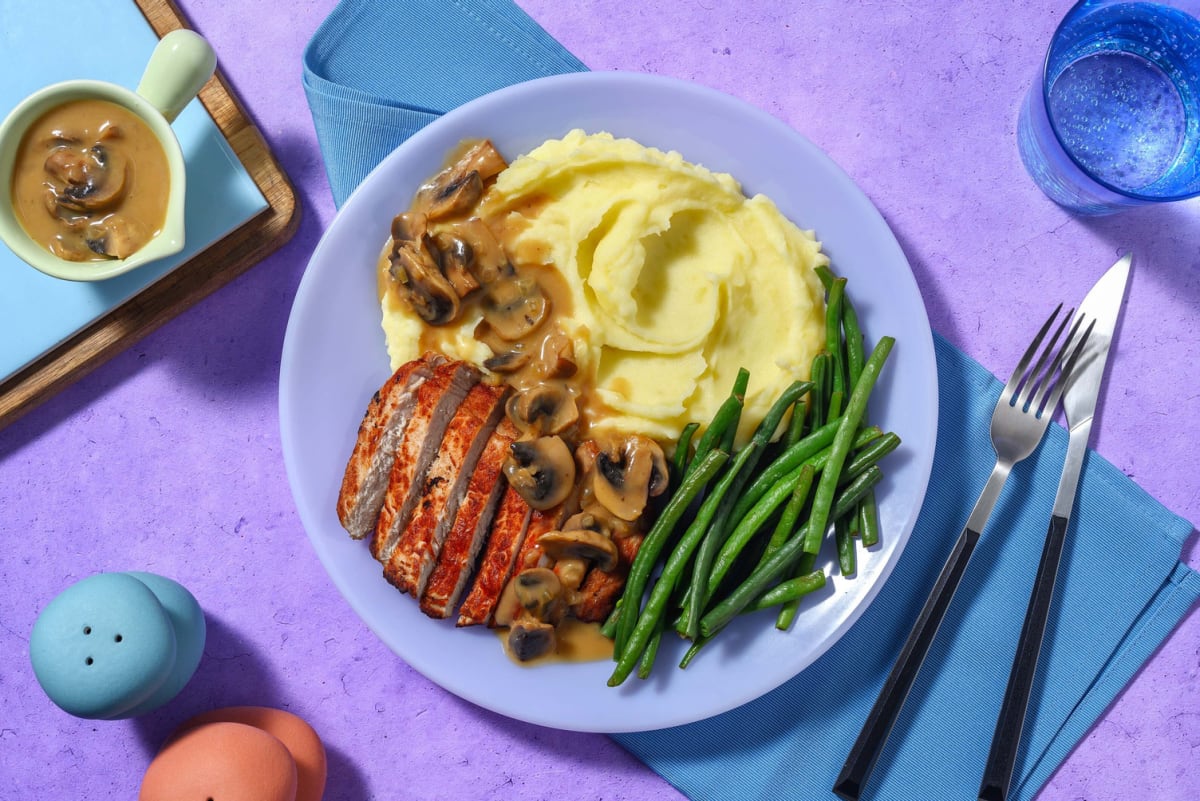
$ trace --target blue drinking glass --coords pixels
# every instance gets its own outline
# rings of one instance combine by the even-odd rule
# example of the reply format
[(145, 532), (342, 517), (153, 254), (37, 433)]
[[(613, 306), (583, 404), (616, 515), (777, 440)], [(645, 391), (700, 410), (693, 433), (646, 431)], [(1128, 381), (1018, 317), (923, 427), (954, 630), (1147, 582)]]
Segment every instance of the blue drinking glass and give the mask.
[(1018, 147), (1025, 166), (1041, 189), (1054, 201), (1076, 214), (1097, 215), (1148, 204), (1180, 200), (1200, 195), (1200, 18), (1200, 0), (1156, 2), (1123, 2), (1119, 0), (1081, 0), (1068, 12), (1052, 37), (1042, 74), (1025, 99), (1018, 123)]

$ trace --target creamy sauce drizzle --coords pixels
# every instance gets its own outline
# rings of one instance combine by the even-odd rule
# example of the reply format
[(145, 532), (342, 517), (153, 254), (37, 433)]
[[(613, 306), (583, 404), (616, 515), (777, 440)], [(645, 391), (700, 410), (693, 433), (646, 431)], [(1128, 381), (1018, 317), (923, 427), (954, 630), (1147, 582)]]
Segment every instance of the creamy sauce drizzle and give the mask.
[(611, 659), (613, 655), (613, 641), (600, 632), (600, 623), (586, 623), (574, 618), (567, 618), (556, 627), (556, 651), (525, 661), (518, 660), (513, 654), (508, 644), (509, 628), (499, 628), (495, 629), (503, 644), (505, 652), (513, 662), (522, 666), (535, 666), (554, 663), (595, 661)]

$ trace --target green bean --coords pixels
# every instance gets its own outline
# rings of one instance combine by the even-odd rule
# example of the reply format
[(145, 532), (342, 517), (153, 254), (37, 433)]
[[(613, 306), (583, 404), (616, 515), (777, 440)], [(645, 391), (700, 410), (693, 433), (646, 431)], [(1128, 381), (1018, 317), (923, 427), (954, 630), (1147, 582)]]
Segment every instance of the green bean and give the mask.
[[(797, 381), (788, 386), (775, 401), (758, 426), (748, 446), (739, 453), (732, 469), (737, 473), (713, 518), (710, 526), (697, 551), (687, 594), (687, 603), (678, 628), (685, 637), (692, 639), (696, 638), (698, 622), (707, 601), (706, 580), (715, 555), (728, 536), (731, 514), (742, 489), (749, 480), (771, 439), (782, 423), (784, 417), (797, 400), (812, 389), (812, 383)], [(743, 462), (742, 454), (753, 449)]]
[[(614, 671), (608, 682), (609, 686), (616, 686), (622, 683), (636, 665), (654, 632), (662, 624), (660, 619), (675, 588), (701, 537), (706, 531), (712, 516), (736, 474), (738, 465), (735, 460), (735, 465), (724, 475), (701, 506), (696, 518), (670, 554), (657, 580), (628, 637), (621, 646)], [(739, 453), (740, 457), (753, 449), (749, 446)], [(724, 451), (713, 451), (723, 455)]]
[(729, 469), (705, 500), (680, 544), (694, 537), (698, 543), (697, 558), (692, 564), (692, 575), (685, 597), (684, 612), (675, 628), (686, 637), (690, 628), (694, 639), (695, 625), (689, 625), (688, 616), (693, 615), (697, 622), (703, 609), (695, 610), (691, 598), (693, 593), (699, 593), (697, 585), (709, 571), (706, 565), (701, 571), (700, 552), (712, 533), (712, 524), (721, 511), (733, 488), (749, 469), (748, 465), (757, 460), (762, 443), (753, 438), (750, 443), (738, 453)]
[(829, 355), (823, 351), (814, 356), (810, 372), (814, 387), (811, 397), (812, 411), (812, 423), (814, 427), (828, 422), (827, 416), (829, 389)]
[(738, 371), (730, 396), (722, 403), (709, 426), (698, 441), (695, 453), (692, 458), (692, 463), (696, 463), (720, 444), (730, 427), (736, 430), (744, 402), (744, 398), (749, 379), (749, 372), (743, 368)]
[(834, 422), (839, 419), (842, 413), (842, 408), (844, 404), (844, 390), (838, 389), (830, 393), (827, 403), (826, 422)]
[(623, 599), (618, 598), (612, 611), (601, 627), (601, 635), (611, 640), (615, 637), (617, 626), (620, 616)]
[(748, 389), (750, 374), (745, 368), (740, 368), (735, 380), (733, 394), (739, 401), (736, 414), (730, 422), (720, 440), (720, 449), (728, 453), (733, 454), (744, 405), (745, 396)]
[(826, 335), (825, 347), (830, 359), (830, 367), (829, 384), (831, 393), (840, 393), (844, 396), (847, 389), (845, 367), (845, 359), (843, 353), (841, 332), (843, 301), (847, 279), (843, 278), (835, 278), (829, 289), (826, 304), (825, 335)]
[(614, 649), (614, 656), (622, 651), (637, 621), (642, 596), (658, 558), (675, 527), (688, 507), (728, 459), (727, 453), (717, 450), (709, 453), (695, 464), (693, 470), (684, 478), (643, 540), (632, 563), (621, 598), (627, 611), (622, 613), (617, 624)]
[(888, 432), (881, 437), (875, 439), (855, 453), (846, 464), (842, 476), (843, 480), (855, 478), (860, 475), (871, 466), (878, 463), (882, 458), (896, 449), (901, 442), (900, 437), (893, 432)]
[[(761, 564), (737, 587), (702, 618), (700, 626), (700, 636), (710, 636), (725, 625), (769, 588), (773, 584), (807, 552), (805, 547), (814, 519), (810, 517), (805, 533), (792, 537)], [(877, 466), (871, 468), (841, 491), (833, 510), (834, 516), (841, 516), (850, 512), (865, 493), (882, 478), (882, 473)]]
[(852, 445), (860, 423), (865, 413), (868, 398), (894, 344), (894, 338), (886, 336), (881, 339), (865, 364), (858, 383), (854, 387), (831, 447), (831, 453), (814, 494), (813, 508), (804, 546), (805, 551), (815, 553), (818, 549), (829, 519), (834, 495), (843, 465)]
[(847, 517), (853, 517), (857, 515), (857, 509), (853, 509), (846, 517), (836, 518), (834, 522), (835, 536), (835, 542), (838, 554), (839, 568), (843, 576), (853, 575), (856, 571), (856, 559), (855, 544), (851, 534)]
[(848, 385), (852, 387), (856, 384), (861, 376), (865, 361), (864, 338), (860, 328), (856, 311), (847, 294), (843, 300), (842, 318), (845, 343)]
[(766, 592), (748, 606), (746, 611), (757, 611), (797, 601), (806, 595), (825, 586), (826, 578), (824, 571), (813, 571), (797, 577), (781, 582)]
[(859, 507), (860, 526), (863, 547), (870, 547), (879, 543), (879, 528), (877, 504), (874, 492), (869, 492), (863, 499)]
[(763, 555), (764, 559), (781, 546), (787, 540), (794, 530), (800, 514), (808, 498), (815, 476), (815, 468), (810, 464), (806, 464), (801, 467), (801, 472), (792, 494), (779, 520)]
[[(711, 597), (742, 551), (775, 510), (793, 494), (805, 465), (801, 465), (768, 488), (754, 505), (739, 521), (716, 556), (707, 587), (707, 595)], [(822, 471), (832, 450), (828, 448), (809, 457), (805, 462), (816, 471)], [(857, 442), (868, 443), (875, 437), (874, 431), (865, 428), (858, 436)]]
[(681, 478), (685, 475), (689, 462), (689, 450), (691, 441), (694, 435), (699, 428), (699, 424), (693, 422), (686, 425), (682, 430), (678, 442), (677, 440), (674, 456), (674, 465), (676, 475)]
[(711, 636), (706, 638), (699, 638), (694, 641), (685, 653), (679, 664), (679, 668), (686, 669), (691, 662), (701, 649), (712, 640)]
[(789, 422), (789, 426), (784, 439), (784, 447), (787, 448), (792, 446), (803, 437), (806, 420), (806, 416), (808, 404), (803, 398), (794, 404), (791, 417)]
[(649, 642), (638, 666), (637, 675), (639, 679), (647, 679), (651, 673), (661, 641), (664, 629), (663, 620), (665, 619), (660, 616), (658, 625)]
[[(811, 571), (806, 574), (780, 583), (762, 595), (759, 599), (742, 611), (742, 614), (748, 614), (788, 603), (797, 603), (805, 596), (825, 586), (826, 582), (825, 574), (820, 571)], [(692, 643), (679, 664), (680, 669), (686, 668), (705, 645), (712, 641), (714, 635), (700, 637)]]
[[(742, 494), (734, 508), (731, 517), (734, 521), (742, 519), (766, 492), (780, 480), (793, 471), (808, 459), (831, 444), (839, 426), (835, 423), (823, 425), (778, 455), (759, 475)], [(882, 436), (883, 432), (875, 428), (876, 436)]]

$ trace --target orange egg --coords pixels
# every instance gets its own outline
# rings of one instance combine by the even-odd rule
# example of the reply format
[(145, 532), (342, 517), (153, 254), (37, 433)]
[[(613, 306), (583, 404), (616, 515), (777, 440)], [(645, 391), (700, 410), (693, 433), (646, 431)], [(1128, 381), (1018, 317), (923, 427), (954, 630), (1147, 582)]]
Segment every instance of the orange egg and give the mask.
[(147, 768), (138, 797), (139, 801), (183, 801), (193, 799), (220, 801), (297, 801), (297, 766), (288, 749), (277, 737), (255, 726), (233, 722), (214, 722), (194, 727), (171, 739)]
[(198, 715), (184, 723), (177, 731), (177, 735), (194, 727), (219, 722), (234, 722), (256, 727), (272, 735), (284, 744), (291, 754), (296, 764), (298, 778), (296, 801), (321, 801), (327, 777), (326, 753), (320, 738), (310, 725), (300, 717), (280, 709), (254, 706), (240, 706), (219, 709)]

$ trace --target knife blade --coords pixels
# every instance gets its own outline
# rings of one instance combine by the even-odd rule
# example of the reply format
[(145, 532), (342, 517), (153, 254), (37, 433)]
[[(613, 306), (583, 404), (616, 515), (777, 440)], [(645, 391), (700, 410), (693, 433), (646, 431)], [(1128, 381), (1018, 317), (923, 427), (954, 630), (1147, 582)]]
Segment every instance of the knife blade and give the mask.
[(979, 801), (1004, 801), (1008, 795), (1022, 730), (1057, 576), (1059, 565), (1110, 349), (1116, 328), (1132, 262), (1132, 254), (1126, 254), (1105, 273), (1087, 294), (1077, 313), (1078, 317), (1094, 322), (1091, 333), (1078, 362), (1067, 378), (1063, 403), (1069, 429), (1068, 447), (1054, 502), (1046, 539), (979, 791)]

